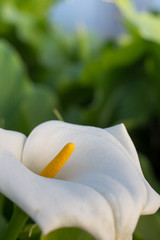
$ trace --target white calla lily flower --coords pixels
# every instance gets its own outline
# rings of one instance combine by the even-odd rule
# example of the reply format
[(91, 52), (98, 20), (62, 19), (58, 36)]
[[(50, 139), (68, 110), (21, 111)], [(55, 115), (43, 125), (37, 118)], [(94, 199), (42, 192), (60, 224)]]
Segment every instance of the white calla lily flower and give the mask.
[[(114, 127), (103, 129), (92, 127), (75, 125), (57, 121), (50, 121), (37, 126), (27, 138), (22, 134), (14, 131), (0, 130), (0, 192), (17, 204), (21, 208), (39, 225), (45, 235), (56, 228), (73, 226), (82, 228), (92, 234), (96, 239), (105, 240), (130, 240), (134, 231), (140, 215), (154, 213), (160, 206), (160, 197), (150, 186), (145, 179), (143, 175), (135, 148), (123, 124), (118, 125)], [(63, 147), (70, 142), (74, 143), (75, 149), (73, 153), (63, 167), (59, 171), (54, 179), (40, 176), (39, 175), (50, 161), (56, 156)]]

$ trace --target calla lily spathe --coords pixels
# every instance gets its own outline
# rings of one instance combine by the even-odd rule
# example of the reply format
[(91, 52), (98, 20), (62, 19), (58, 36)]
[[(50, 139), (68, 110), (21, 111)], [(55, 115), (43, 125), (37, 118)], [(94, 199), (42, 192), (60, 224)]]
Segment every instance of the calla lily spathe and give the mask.
[[(150, 186), (143, 176), (136, 151), (132, 142), (123, 124), (105, 129), (70, 124), (58, 121), (48, 121), (36, 127), (27, 138), (22, 134), (14, 131), (0, 130), (0, 191), (26, 212), (40, 227), (45, 235), (56, 228), (75, 226), (82, 228), (92, 234), (96, 239), (105, 240), (131, 240), (135, 228), (140, 215), (145, 214), (153, 214), (160, 206), (160, 197)], [(54, 179), (45, 178), (38, 175), (43, 169), (64, 146), (69, 142), (75, 143), (75, 150), (68, 161), (59, 172)]]

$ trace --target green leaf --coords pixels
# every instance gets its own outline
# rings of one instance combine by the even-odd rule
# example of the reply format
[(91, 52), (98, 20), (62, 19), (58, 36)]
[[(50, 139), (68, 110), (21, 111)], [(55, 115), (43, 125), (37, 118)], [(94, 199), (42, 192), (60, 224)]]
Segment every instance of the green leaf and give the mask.
[[(99, 115), (99, 121), (101, 125), (105, 122), (110, 124), (114, 124), (122, 122), (126, 125), (128, 129), (132, 129), (138, 126), (146, 125), (150, 118), (153, 110), (154, 98), (154, 94), (153, 87), (150, 81), (146, 79), (143, 79), (143, 72), (137, 67), (132, 74), (128, 68), (125, 72), (121, 72), (121, 78), (125, 77), (122, 82), (117, 83), (109, 96), (105, 101), (100, 114)], [(111, 78), (112, 82), (115, 80)], [(143, 98), (141, 97), (143, 92)]]
[(5, 230), (2, 235), (2, 240), (16, 240), (22, 228), (26, 222), (28, 218), (28, 216), (22, 211), (24, 210), (21, 210), (18, 206), (14, 205), (13, 213), (11, 218), (7, 225), (6, 229)]
[(147, 158), (147, 157), (141, 154), (139, 154), (139, 157), (141, 165), (144, 175), (146, 179), (153, 188), (160, 194), (160, 184), (158, 180), (156, 178), (154, 174), (152, 166), (150, 162)]
[(6, 228), (7, 224), (7, 222), (5, 218), (0, 214), (0, 238), (2, 234)]
[[(141, 216), (135, 231), (135, 236), (142, 236), (144, 240), (159, 240), (160, 232), (160, 214), (157, 212), (156, 214), (147, 216)], [(144, 155), (140, 154), (139, 156), (142, 169), (145, 177), (152, 187), (159, 193), (160, 193), (160, 185), (158, 181), (155, 177), (153, 172), (152, 167), (149, 161)], [(135, 240), (137, 239), (136, 237)]]
[(12, 129), (23, 132), (27, 134), (38, 124), (44, 121), (50, 120), (54, 118), (54, 116), (52, 112), (53, 108), (57, 107), (57, 98), (54, 92), (52, 92), (46, 87), (42, 85), (34, 84), (30, 81), (26, 70), (22, 60), (14, 49), (7, 43), (3, 41), (0, 41), (0, 119), (3, 120), (4, 118), (4, 126), (8, 129)]
[(3, 212), (3, 210), (5, 202), (5, 198), (0, 192), (0, 214), (4, 213)]
[(21, 60), (18, 54), (14, 51), (12, 47), (4, 41), (1, 40), (0, 43), (0, 118), (3, 118), (6, 125), (6, 118), (10, 119), (9, 118), (9, 117), (13, 119), (16, 113), (17, 106), (19, 105), (22, 98), (24, 88), (24, 84), (26, 80), (27, 77), (25, 73), (25, 69), (21, 62)]
[(146, 240), (159, 240), (160, 232), (160, 214), (157, 213), (157, 214), (146, 216), (142, 216), (139, 221), (136, 229), (135, 234), (136, 234), (143, 237)]
[(40, 17), (44, 17), (48, 12), (48, 8), (52, 6), (55, 1), (56, 3), (56, 0), (27, 0), (29, 1), (21, 0), (1, 0), (0, 3), (1, 7), (6, 6), (14, 6), (18, 10), (25, 14), (25, 13), (29, 13), (37, 18)]
[(130, 0), (115, 0), (114, 3), (118, 6), (127, 25), (129, 26), (130, 30), (135, 33), (136, 32), (143, 38), (147, 40), (152, 41), (159, 43), (160, 43), (160, 27), (159, 29), (160, 23), (160, 16), (157, 16), (150, 13), (144, 12), (138, 12), (134, 7)]
[(135, 39), (126, 44), (122, 46), (118, 44), (119, 45), (111, 46), (109, 45), (105, 48), (100, 53), (98, 57), (89, 62), (82, 75), (81, 80), (84, 84), (89, 83), (87, 82), (94, 84), (94, 83), (100, 85), (101, 78), (104, 76), (105, 77), (105, 81), (107, 81), (107, 77), (103, 75), (109, 72), (114, 71), (116, 70), (114, 69), (118, 69), (131, 66), (132, 65), (141, 59), (145, 52), (147, 47), (145, 42), (139, 39)]
[(94, 239), (91, 235), (84, 231), (78, 228), (62, 228), (52, 232), (45, 236), (42, 235), (40, 240), (63, 240), (61, 239), (66, 240), (94, 240)]
[(56, 106), (57, 100), (55, 94), (53, 94), (50, 90), (43, 86), (39, 85), (31, 85), (27, 90), (24, 96), (24, 98), (20, 105), (20, 114), (18, 115), (17, 128), (19, 127), (19, 128), (23, 129), (23, 132), (28, 133), (35, 127), (39, 124), (43, 122), (49, 120), (51, 120), (56, 117), (54, 117), (53, 110)]
[(133, 235), (133, 240), (146, 240), (144, 238), (136, 234)]

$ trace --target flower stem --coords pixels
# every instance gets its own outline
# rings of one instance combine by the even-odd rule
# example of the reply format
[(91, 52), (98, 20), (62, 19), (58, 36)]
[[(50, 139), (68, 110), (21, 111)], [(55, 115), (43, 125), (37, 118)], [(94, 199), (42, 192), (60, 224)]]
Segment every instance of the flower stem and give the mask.
[(13, 215), (12, 215), (11, 219), (6, 228), (3, 235), (2, 236), (1, 240), (16, 240), (19, 235), (20, 232), (22, 228), (26, 222), (29, 217), (28, 218), (27, 214), (22, 211), (18, 206), (14, 205)]

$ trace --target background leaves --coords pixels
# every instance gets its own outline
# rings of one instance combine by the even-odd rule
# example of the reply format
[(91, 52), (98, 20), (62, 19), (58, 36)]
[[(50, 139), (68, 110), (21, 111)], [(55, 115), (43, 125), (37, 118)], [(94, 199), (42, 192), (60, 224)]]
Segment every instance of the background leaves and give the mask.
[(23, 132), (27, 134), (30, 130), (38, 124), (46, 120), (52, 119), (53, 117), (52, 109), (57, 105), (57, 99), (55, 94), (47, 88), (38, 84), (33, 84), (29, 78), (27, 72), (26, 68), (17, 52), (7, 43), (1, 40), (0, 45), (0, 74), (1, 78), (0, 85), (1, 92), (0, 97), (0, 118), (5, 120), (4, 121), (5, 128), (10, 129), (18, 130)]

